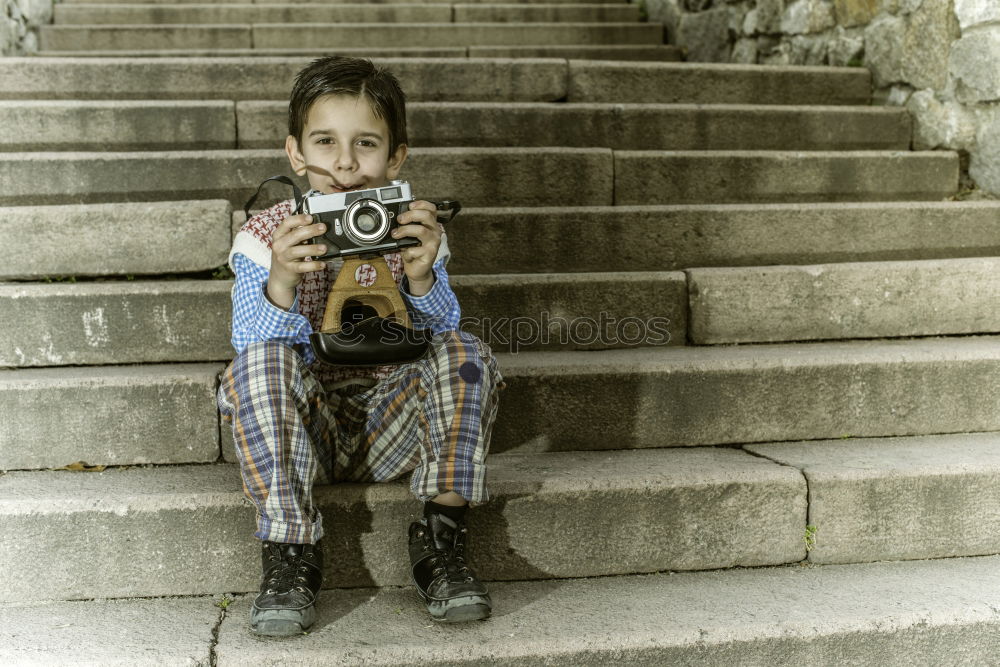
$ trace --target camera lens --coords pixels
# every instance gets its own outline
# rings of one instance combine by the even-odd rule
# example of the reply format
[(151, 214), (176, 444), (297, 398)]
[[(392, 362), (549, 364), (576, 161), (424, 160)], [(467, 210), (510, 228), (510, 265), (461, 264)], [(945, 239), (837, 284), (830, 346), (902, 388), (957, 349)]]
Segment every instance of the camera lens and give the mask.
[(365, 233), (369, 233), (375, 230), (379, 223), (378, 218), (370, 212), (366, 210), (358, 213), (356, 220), (358, 229)]

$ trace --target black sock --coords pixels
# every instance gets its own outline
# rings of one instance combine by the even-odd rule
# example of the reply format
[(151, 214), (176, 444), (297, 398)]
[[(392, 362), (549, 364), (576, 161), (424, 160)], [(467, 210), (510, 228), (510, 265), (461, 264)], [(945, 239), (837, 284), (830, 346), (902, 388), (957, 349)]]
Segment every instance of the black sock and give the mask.
[(424, 507), (424, 516), (426, 517), (431, 513), (443, 514), (457, 523), (461, 523), (464, 519), (468, 505), (458, 506), (451, 506), (439, 504), (432, 501), (426, 501)]

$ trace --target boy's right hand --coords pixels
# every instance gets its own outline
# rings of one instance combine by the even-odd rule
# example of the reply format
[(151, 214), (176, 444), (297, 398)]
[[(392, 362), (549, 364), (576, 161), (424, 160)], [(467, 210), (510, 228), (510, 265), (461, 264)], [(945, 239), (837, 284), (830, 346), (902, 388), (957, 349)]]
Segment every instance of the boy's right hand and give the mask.
[(312, 224), (312, 215), (290, 215), (277, 226), (272, 234), (272, 245), (271, 264), (268, 281), (268, 296), (274, 304), (287, 310), (294, 303), (295, 289), (302, 280), (305, 273), (322, 270), (327, 264), (322, 261), (305, 261), (304, 258), (322, 255), (327, 249), (325, 244), (302, 244), (308, 239), (321, 235), (327, 229), (323, 223)]

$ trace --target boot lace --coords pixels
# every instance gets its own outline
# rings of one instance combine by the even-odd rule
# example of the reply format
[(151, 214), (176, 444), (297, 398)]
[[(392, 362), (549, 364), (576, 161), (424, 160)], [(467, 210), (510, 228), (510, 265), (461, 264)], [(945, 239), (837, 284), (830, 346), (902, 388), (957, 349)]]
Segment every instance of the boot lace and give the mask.
[(269, 548), (268, 560), (269, 564), (268, 569), (269, 575), (265, 582), (265, 594), (283, 594), (295, 590), (305, 593), (311, 592), (306, 585), (308, 581), (305, 575), (309, 573), (309, 567), (302, 562), (303, 555), (283, 555), (280, 548), (276, 545)]

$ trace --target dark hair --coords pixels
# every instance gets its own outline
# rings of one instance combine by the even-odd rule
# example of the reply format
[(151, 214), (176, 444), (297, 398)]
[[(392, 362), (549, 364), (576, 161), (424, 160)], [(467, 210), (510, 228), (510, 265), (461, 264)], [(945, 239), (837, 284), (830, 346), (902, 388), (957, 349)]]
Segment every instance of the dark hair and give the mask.
[(297, 74), (289, 102), (288, 117), (289, 134), (301, 143), (302, 134), (309, 109), (320, 98), (327, 95), (351, 95), (364, 98), (368, 101), (375, 116), (386, 121), (389, 133), (389, 155), (393, 154), (400, 144), (408, 143), (406, 127), (405, 96), (396, 77), (384, 67), (376, 66), (369, 60), (336, 56), (330, 56), (314, 60)]

